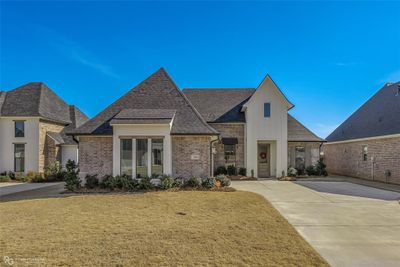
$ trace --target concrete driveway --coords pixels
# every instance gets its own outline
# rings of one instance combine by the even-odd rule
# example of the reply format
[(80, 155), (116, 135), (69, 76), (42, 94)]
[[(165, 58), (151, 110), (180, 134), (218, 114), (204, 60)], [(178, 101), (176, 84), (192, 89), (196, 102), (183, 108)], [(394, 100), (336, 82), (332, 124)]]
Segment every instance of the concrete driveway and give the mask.
[(400, 266), (400, 193), (389, 191), (346, 182), (319, 182), (313, 181), (291, 182), (269, 181), (243, 181), (239, 182), (232, 182), (232, 186), (239, 190), (251, 191), (263, 195), (328, 262), (333, 266)]
[(4, 186), (0, 186), (0, 201), (11, 201), (16, 200), (31, 199), (51, 197), (57, 197), (61, 196), (60, 193), (64, 191), (64, 182), (58, 182), (54, 183), (9, 183)]

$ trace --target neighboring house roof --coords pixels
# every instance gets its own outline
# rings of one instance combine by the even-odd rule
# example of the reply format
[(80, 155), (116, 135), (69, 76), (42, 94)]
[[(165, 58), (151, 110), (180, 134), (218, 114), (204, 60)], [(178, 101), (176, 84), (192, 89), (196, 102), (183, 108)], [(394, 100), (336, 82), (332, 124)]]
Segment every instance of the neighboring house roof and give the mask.
[(0, 117), (1, 115), (2, 106), (3, 104), (5, 99), (6, 93), (7, 92), (1, 91), (0, 92)]
[(256, 89), (252, 88), (228, 88), (224, 89), (220, 88), (194, 89), (184, 88), (183, 92), (200, 113), (207, 122), (245, 122), (245, 118), (244, 114), (241, 110), (242, 105), (253, 95)]
[(400, 82), (389, 84), (387, 84), (383, 87), (365, 103), (346, 120), (326, 138), (328, 142), (341, 141), (363, 138), (373, 137), (396, 134), (400, 134)]
[(108, 135), (113, 133), (113, 129), (110, 125), (110, 120), (114, 118), (122, 109), (174, 109), (176, 111), (171, 130), (171, 134), (179, 135), (183, 134), (212, 135), (219, 133), (209, 125), (206, 122), (182, 92), (178, 88), (163, 68), (162, 68), (135, 87), (83, 125), (70, 133), (74, 135), (85, 135), (89, 134), (100, 135)]
[(48, 120), (63, 124), (70, 124), (71, 122), (69, 115), (69, 105), (66, 103), (44, 84), (40, 82), (32, 82), (10, 91), (6, 92), (1, 109), (1, 116), (22, 117), (41, 117)]
[(323, 142), (324, 140), (313, 133), (298, 121), (292, 116), (288, 113), (288, 141), (307, 142)]

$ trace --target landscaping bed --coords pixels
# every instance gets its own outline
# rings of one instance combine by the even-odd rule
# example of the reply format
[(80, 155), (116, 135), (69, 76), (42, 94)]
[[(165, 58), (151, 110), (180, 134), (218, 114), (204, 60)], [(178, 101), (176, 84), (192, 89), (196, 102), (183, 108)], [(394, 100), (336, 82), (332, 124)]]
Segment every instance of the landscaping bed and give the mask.
[(203, 191), (184, 191), (180, 192), (154, 192), (143, 194), (80, 195), (61, 198), (53, 198), (0, 203), (1, 222), (0, 227), (1, 240), (0, 245), (1, 257), (6, 256), (13, 259), (15, 266), (35, 265), (46, 266), (225, 266), (329, 266), (322, 258), (262, 196), (253, 193), (238, 191), (227, 194), (223, 193)]

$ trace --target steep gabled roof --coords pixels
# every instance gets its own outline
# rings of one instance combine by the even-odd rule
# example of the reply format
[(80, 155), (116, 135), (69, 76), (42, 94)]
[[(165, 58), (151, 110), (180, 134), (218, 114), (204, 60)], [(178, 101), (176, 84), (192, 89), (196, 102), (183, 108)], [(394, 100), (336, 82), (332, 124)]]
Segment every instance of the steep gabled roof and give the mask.
[(307, 142), (321, 142), (326, 141), (313, 133), (311, 131), (289, 114), (288, 115), (288, 141)]
[(330, 142), (372, 137), (396, 134), (400, 134), (400, 81), (392, 84), (387, 84), (383, 87), (365, 103), (346, 120), (325, 139)]
[(119, 113), (122, 109), (174, 109), (176, 112), (171, 130), (171, 134), (187, 134), (210, 135), (219, 134), (216, 130), (209, 126), (194, 107), (185, 96), (178, 88), (163, 68), (161, 68), (145, 80), (124, 95), (83, 125), (70, 133), (78, 136), (79, 135), (91, 134), (100, 135), (112, 134), (113, 130), (110, 124), (110, 120)]
[(48, 120), (64, 124), (72, 123), (69, 116), (69, 105), (66, 103), (44, 84), (40, 82), (32, 82), (2, 94), (5, 95), (1, 109), (1, 116), (24, 117), (41, 117)]
[(61, 144), (68, 145), (76, 145), (77, 143), (73, 138), (73, 137), (66, 134), (66, 133), (75, 129), (79, 127), (89, 120), (89, 118), (80, 110), (76, 106), (72, 105), (70, 106), (69, 107), (69, 112), (70, 120), (73, 122), (63, 129), (64, 130), (60, 133), (62, 140), (63, 138), (63, 143)]
[(245, 122), (245, 118), (244, 113), (240, 111), (242, 105), (254, 94), (255, 90), (254, 88), (202, 88), (204, 89), (195, 88), (191, 89), (185, 88), (183, 92), (200, 113), (207, 122)]
[(2, 91), (0, 91), (0, 117), (1, 115), (2, 107), (5, 100), (6, 94), (6, 92)]

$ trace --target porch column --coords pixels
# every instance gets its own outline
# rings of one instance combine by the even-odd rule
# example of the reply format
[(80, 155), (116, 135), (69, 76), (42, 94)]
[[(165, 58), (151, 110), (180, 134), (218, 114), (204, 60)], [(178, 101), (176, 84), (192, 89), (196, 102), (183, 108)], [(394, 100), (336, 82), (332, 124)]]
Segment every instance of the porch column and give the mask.
[(137, 173), (136, 172), (136, 139), (132, 139), (132, 177), (135, 178), (136, 178)]
[(151, 144), (151, 140), (149, 137), (148, 142), (148, 147), (147, 145), (148, 151), (148, 177), (151, 177), (152, 168), (151, 164), (152, 166), (152, 151)]

